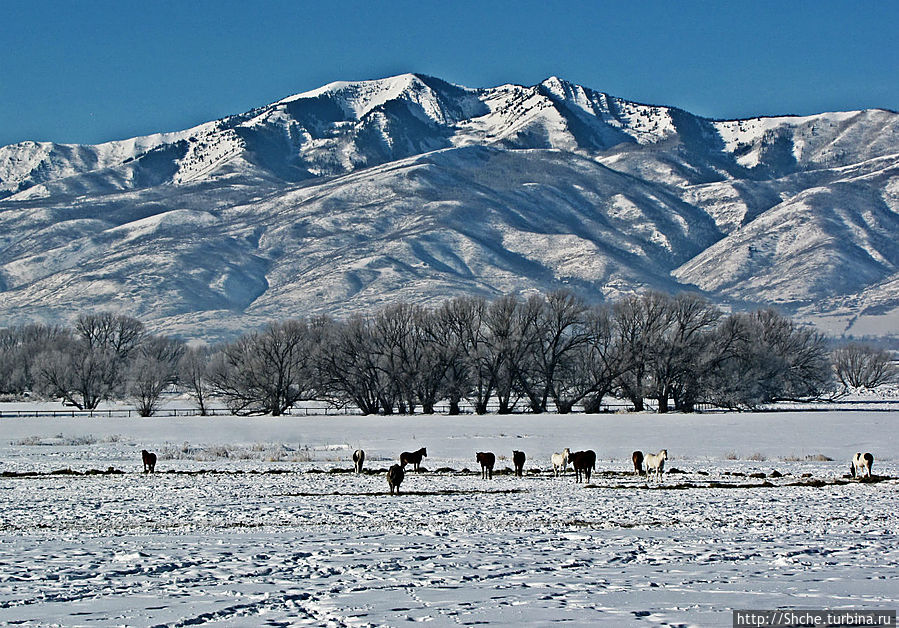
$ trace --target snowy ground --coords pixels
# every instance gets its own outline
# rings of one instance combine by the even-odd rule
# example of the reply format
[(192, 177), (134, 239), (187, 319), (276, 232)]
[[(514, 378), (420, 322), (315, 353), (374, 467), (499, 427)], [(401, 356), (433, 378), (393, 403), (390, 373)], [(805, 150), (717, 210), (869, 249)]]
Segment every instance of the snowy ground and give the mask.
[[(575, 625), (730, 625), (733, 608), (896, 608), (899, 604), (899, 482), (893, 478), (871, 484), (845, 481), (849, 457), (857, 451), (872, 451), (878, 476), (899, 477), (899, 414), (886, 412), (790, 413), (779, 414), (423, 417), (0, 419), (0, 624), (123, 625), (396, 625), (410, 621), (432, 621), (437, 625), (556, 623)], [(408, 473), (401, 497), (389, 497), (383, 473), (349, 474), (351, 450), (364, 448), (372, 471), (388, 467), (400, 451), (428, 448), (425, 473)], [(589, 487), (548, 473), (550, 453), (567, 447), (598, 451), (597, 473)], [(628, 473), (631, 450), (653, 451), (667, 447), (673, 472), (658, 487)], [(528, 453), (525, 478), (500, 473), (489, 483), (475, 474), (474, 452), (488, 449), (499, 455), (498, 470), (509, 466), (513, 448)], [(140, 449), (159, 453), (158, 474), (140, 474)], [(125, 473), (86, 474), (111, 468)]]

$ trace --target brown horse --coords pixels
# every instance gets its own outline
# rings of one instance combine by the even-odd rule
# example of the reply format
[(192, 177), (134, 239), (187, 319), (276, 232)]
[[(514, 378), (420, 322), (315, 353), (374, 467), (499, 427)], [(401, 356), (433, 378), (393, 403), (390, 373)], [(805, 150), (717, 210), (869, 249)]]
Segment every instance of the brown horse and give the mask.
[(521, 451), (513, 450), (513, 463), (515, 467), (515, 475), (519, 477), (523, 476), (523, 469), (525, 462), (526, 458), (525, 453)]
[(427, 457), (427, 451), (424, 447), (414, 452), (403, 452), (400, 456), (400, 465), (404, 467), (408, 464), (412, 464), (415, 471), (419, 471), (419, 466), (423, 457)]
[(632, 459), (634, 467), (634, 472), (639, 475), (643, 475), (643, 464), (644, 456), (643, 451), (637, 450), (632, 453)]
[(576, 474), (576, 482), (580, 483), (582, 472), (585, 477), (587, 483), (590, 481), (591, 472), (595, 469), (596, 453), (592, 450), (572, 452), (570, 459)]
[(393, 464), (389, 469), (387, 473), (387, 479), (391, 495), (393, 495), (395, 490), (398, 496), (400, 491), (400, 486), (404, 478), (404, 471), (403, 467), (397, 464)]
[(151, 473), (155, 471), (155, 466), (157, 461), (157, 457), (155, 453), (149, 452), (146, 450), (142, 450), (141, 453), (144, 470), (145, 473)]
[(476, 461), (479, 462), (482, 468), (482, 479), (492, 479), (494, 465), (496, 460), (495, 455), (491, 452), (476, 452)]
[(362, 449), (358, 449), (353, 453), (353, 458), (355, 473), (362, 473), (363, 465), (365, 457), (365, 453)]

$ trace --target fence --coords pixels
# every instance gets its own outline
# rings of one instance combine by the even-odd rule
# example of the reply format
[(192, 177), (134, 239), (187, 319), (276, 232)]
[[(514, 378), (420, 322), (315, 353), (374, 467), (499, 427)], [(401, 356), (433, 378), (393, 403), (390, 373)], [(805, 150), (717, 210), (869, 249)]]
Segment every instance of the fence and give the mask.
[[(864, 411), (895, 412), (899, 411), (899, 400), (855, 400), (843, 402), (825, 402), (807, 403), (795, 402), (780, 404), (773, 404), (754, 410), (758, 412), (826, 411)], [(122, 418), (139, 417), (139, 413), (133, 409), (124, 408), (93, 410), (47, 410), (43, 409), (21, 410), (4, 410), (0, 405), (0, 418), (36, 418), (40, 417), (63, 418)], [(359, 409), (352, 406), (338, 407), (330, 405), (304, 405), (286, 409), (284, 416), (338, 416), (361, 415)], [(152, 417), (193, 417), (202, 416), (197, 408), (161, 408)], [(632, 404), (622, 402), (618, 403), (602, 404), (600, 413), (630, 412), (634, 410)], [(695, 412), (729, 412), (733, 410), (706, 403), (696, 405)], [(206, 416), (232, 416), (233, 412), (225, 408), (207, 408)], [(524, 404), (513, 409), (510, 414), (531, 414), (531, 409)], [(449, 414), (449, 404), (435, 406), (434, 410), (436, 414)], [(459, 412), (464, 415), (474, 415), (473, 406), (463, 405)], [(656, 411), (656, 404), (647, 401), (645, 405), (647, 411)], [(487, 412), (493, 414), (497, 413), (498, 405), (490, 405)], [(574, 406), (572, 414), (584, 413), (583, 407)], [(546, 414), (557, 414), (551, 410)]]

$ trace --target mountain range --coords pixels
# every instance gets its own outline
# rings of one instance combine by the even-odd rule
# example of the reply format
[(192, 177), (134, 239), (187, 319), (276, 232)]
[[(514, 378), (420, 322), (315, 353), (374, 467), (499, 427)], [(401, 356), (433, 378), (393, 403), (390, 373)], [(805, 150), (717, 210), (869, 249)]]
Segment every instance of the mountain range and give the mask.
[(899, 113), (871, 110), (713, 121), (677, 108), (635, 103), (553, 77), (533, 86), (463, 87), (416, 73), (376, 80), (336, 83), (186, 130), (93, 145), (24, 142), (0, 148), (0, 326), (36, 321), (67, 322), (84, 311), (114, 310), (140, 318), (156, 331), (209, 340), (228, 338), (271, 319), (322, 314), (344, 317), (399, 300), (430, 304), (459, 294), (497, 295), (567, 287), (594, 303), (647, 289), (697, 291), (728, 309), (773, 305), (834, 335), (897, 335), (899, 325)]

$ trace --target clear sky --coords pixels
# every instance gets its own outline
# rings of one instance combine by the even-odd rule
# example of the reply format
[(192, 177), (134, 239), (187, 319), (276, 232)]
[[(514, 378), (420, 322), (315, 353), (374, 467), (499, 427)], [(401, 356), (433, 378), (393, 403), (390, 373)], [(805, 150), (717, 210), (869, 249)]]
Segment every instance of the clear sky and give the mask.
[(697, 114), (719, 118), (871, 108), (899, 109), (899, 1), (723, 1), (616, 1), (367, 0), (363, 1), (141, 0), (4, 0), (0, 20), (0, 145), (26, 140), (93, 143), (162, 131), (171, 131), (253, 108), (332, 81), (377, 78), (405, 72), (425, 73), (474, 88), (506, 83), (533, 84), (553, 75), (638, 102), (679, 106)]

